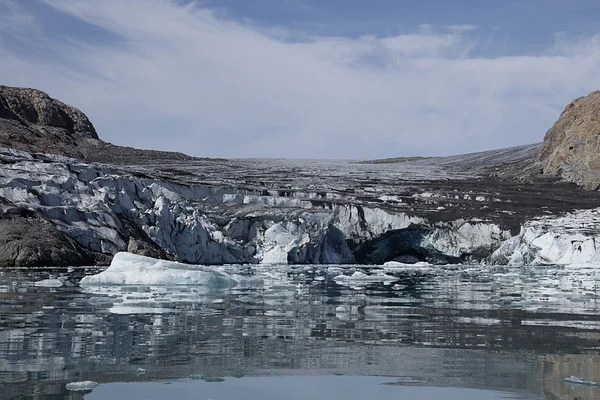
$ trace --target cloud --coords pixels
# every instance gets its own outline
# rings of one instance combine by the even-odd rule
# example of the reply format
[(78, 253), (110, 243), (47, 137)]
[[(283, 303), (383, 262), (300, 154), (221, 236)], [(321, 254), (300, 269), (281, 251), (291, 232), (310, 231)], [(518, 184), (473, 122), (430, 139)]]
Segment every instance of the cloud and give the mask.
[(40, 33), (36, 28), (36, 20), (32, 15), (24, 10), (13, 0), (2, 0), (0, 3), (0, 31), (5, 35), (9, 36), (13, 39), (24, 36), (33, 31)]
[[(65, 14), (110, 33), (110, 39), (100, 44), (76, 35), (43, 43), (54, 55), (39, 61), (27, 53), (0, 45), (0, 72), (9, 84), (38, 87), (88, 113), (103, 138), (114, 143), (180, 151), (201, 156), (249, 157), (368, 158), (407, 155), (432, 155), (468, 152), (540, 141), (563, 107), (572, 99), (600, 87), (600, 37), (557, 37), (554, 47), (533, 54), (481, 59), (472, 55), (478, 43), (477, 28), (471, 25), (444, 27), (424, 26), (417, 32), (387, 37), (365, 36), (357, 38), (310, 36), (288, 38), (284, 27), (273, 30), (230, 19), (197, 3), (151, 0), (105, 1), (47, 0), (46, 4)], [(24, 37), (38, 33), (20, 33)]]

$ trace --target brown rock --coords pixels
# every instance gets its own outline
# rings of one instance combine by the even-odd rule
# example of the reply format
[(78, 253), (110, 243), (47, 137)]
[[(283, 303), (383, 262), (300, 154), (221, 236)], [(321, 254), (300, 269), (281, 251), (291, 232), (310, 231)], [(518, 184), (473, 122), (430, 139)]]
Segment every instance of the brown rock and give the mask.
[(97, 133), (86, 115), (79, 110), (50, 97), (45, 93), (39, 90), (35, 89), (0, 86), (0, 109), (5, 108), (0, 112), (1, 118), (16, 119), (23, 123), (28, 124), (64, 129), (67, 134), (82, 138), (87, 138), (98, 139)]
[(570, 103), (561, 114), (559, 119), (545, 135), (544, 143), (537, 158), (545, 175), (558, 175), (568, 181), (573, 182), (587, 189), (596, 190), (600, 187), (600, 91), (595, 91), (584, 97), (579, 98)]
[(9, 87), (0, 85), (0, 147), (8, 147), (31, 152), (50, 153), (79, 158), (84, 156), (78, 144), (85, 139), (98, 139), (97, 133), (88, 118), (79, 110), (50, 97), (44, 92), (34, 89)]

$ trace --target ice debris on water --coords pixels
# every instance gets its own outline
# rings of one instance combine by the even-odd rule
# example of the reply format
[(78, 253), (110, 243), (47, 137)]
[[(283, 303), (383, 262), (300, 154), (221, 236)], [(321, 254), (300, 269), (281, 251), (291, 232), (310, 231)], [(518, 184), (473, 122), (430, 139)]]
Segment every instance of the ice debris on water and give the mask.
[(46, 280), (41, 280), (33, 283), (35, 284), (32, 284), (36, 287), (43, 287), (52, 288), (59, 287), (63, 286), (64, 282), (58, 279), (44, 279)]
[(98, 274), (85, 277), (79, 282), (81, 286), (93, 285), (200, 285), (215, 288), (225, 288), (243, 285), (255, 286), (261, 283), (260, 279), (225, 272), (216, 267), (212, 267), (196, 265), (188, 265), (176, 262), (155, 259), (148, 257), (136, 255), (130, 253), (120, 252), (115, 255), (109, 268)]
[(96, 386), (100, 385), (96, 382), (92, 381), (81, 381), (77, 382), (73, 382), (69, 383), (66, 385), (66, 389), (70, 391), (88, 391), (93, 390)]
[(339, 275), (333, 278), (335, 282), (340, 285), (348, 285), (352, 286), (357, 284), (376, 283), (383, 283), (397, 281), (399, 278), (382, 273), (378, 273), (371, 275), (369, 275), (359, 271), (355, 271), (352, 275), (348, 276), (344, 275)]
[(588, 381), (576, 376), (569, 376), (571, 377), (564, 378), (563, 381), (568, 383), (581, 385), (590, 386), (600, 386), (600, 383), (593, 381)]

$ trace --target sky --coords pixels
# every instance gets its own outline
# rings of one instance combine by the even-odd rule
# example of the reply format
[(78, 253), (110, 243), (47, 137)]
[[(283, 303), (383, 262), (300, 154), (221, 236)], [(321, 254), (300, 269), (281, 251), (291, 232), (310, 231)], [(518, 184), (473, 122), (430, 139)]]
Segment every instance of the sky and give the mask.
[(40, 89), (86, 113), (102, 139), (120, 145), (181, 152), (204, 157), (236, 157), (368, 159), (403, 156), (452, 155), (539, 142), (570, 101), (600, 88), (600, 4), (597, 0), (252, 0), (0, 0), (0, 84)]

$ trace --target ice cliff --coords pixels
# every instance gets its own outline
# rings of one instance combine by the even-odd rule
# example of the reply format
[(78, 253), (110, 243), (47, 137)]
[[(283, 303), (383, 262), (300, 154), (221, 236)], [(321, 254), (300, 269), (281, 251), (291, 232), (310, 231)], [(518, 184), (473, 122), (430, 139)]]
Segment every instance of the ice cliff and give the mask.
[[(185, 262), (203, 264), (244, 263), (381, 263), (392, 260), (416, 261), (423, 260), (440, 263), (464, 261), (488, 254), (511, 235), (493, 222), (460, 219), (438, 222), (389, 208), (330, 201), (315, 201), (309, 192), (295, 197), (275, 196), (271, 193), (249, 189), (182, 184), (100, 165), (89, 164), (74, 159), (2, 149), (0, 153), (0, 206), (1, 224), (14, 219), (38, 221), (40, 225), (49, 224), (56, 228), (57, 235), (63, 235), (76, 242), (72, 248), (94, 255), (110, 255), (127, 250), (156, 257), (171, 258)], [(26, 258), (21, 264), (59, 263), (65, 261), (49, 259), (42, 254), (32, 262)]]
[(519, 234), (504, 242), (490, 257), (491, 262), (501, 264), (530, 265), (557, 264), (600, 264), (600, 208), (588, 210), (581, 210), (560, 216), (549, 216), (538, 218), (525, 222)]
[[(35, 154), (14, 150), (0, 149), (0, 225), (11, 223), (24, 226), (33, 222), (33, 228), (38, 234), (49, 227), (53, 229), (48, 235), (61, 240), (27, 256), (21, 255), (30, 247), (17, 245), (23, 238), (4, 232), (4, 246), (0, 256), (5, 265), (41, 265), (88, 264), (92, 261), (107, 263), (112, 255), (123, 251), (199, 264), (252, 263), (274, 264), (297, 263), (383, 263), (388, 261), (446, 263), (470, 262), (523, 263), (568, 263), (578, 261), (592, 262), (597, 261), (595, 239), (596, 210), (572, 214), (559, 218), (534, 218), (523, 221), (517, 236), (514, 223), (507, 225), (502, 207), (512, 207), (512, 201), (501, 194), (468, 194), (444, 188), (429, 192), (417, 187), (407, 193), (406, 183), (394, 189), (381, 183), (368, 198), (368, 192), (343, 196), (339, 188), (328, 189), (306, 187), (283, 190), (256, 188), (246, 176), (243, 184), (239, 177), (228, 182), (226, 174), (222, 171), (203, 183), (193, 179), (177, 180), (149, 167), (124, 169), (58, 156)], [(491, 201), (496, 207), (487, 218), (455, 216), (467, 197), (476, 212), (488, 209)], [(277, 170), (276, 166), (263, 161), (270, 171)], [(52, 257), (53, 246), (62, 253)], [(197, 175), (206, 170), (197, 165)], [(344, 163), (351, 173), (354, 165)], [(7, 253), (8, 242), (15, 248)], [(219, 168), (232, 168), (233, 163)]]

